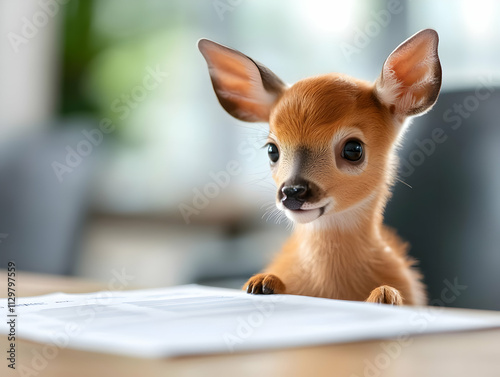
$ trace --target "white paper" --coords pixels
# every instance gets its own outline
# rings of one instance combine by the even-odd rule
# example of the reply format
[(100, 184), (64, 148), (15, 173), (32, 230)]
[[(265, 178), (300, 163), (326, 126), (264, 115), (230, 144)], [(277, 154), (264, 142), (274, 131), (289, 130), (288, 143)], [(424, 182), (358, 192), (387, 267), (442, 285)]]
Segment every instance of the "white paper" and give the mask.
[[(372, 339), (403, 338), (412, 335), (428, 333), (500, 327), (500, 315), (483, 316), (452, 313), (439, 309), (400, 307), (287, 295), (250, 295), (241, 291), (192, 285), (178, 287), (146, 290), (102, 292), (90, 294), (54, 294), (29, 298), (19, 298), (16, 305), (17, 321), (16, 330), (19, 337), (56, 346), (145, 357), (160, 357), (212, 353), (223, 353), (239, 351), (357, 341)], [(7, 313), (7, 300), (3, 298), (0, 302), (0, 312)], [(0, 333), (8, 333), (7, 321), (1, 321)]]

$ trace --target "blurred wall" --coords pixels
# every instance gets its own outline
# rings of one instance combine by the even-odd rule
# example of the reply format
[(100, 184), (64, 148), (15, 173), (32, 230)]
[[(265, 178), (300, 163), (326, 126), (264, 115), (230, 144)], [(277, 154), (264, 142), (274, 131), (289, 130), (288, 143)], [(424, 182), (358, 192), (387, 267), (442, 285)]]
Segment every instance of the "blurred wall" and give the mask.
[(48, 122), (55, 117), (57, 111), (59, 58), (61, 30), (61, 15), (60, 6), (45, 8), (40, 1), (28, 0), (19, 2), (4, 0), (0, 0), (0, 34), (4, 37), (0, 38), (0, 101), (2, 109), (0, 113), (0, 145), (20, 135), (25, 135), (39, 130), (47, 126)]

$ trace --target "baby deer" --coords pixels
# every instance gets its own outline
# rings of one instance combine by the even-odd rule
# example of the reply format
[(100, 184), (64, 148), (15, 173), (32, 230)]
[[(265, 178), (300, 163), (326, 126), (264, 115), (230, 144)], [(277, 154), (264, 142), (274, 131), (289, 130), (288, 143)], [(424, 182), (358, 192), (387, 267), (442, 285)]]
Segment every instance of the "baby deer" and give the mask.
[(383, 213), (396, 177), (397, 167), (396, 149), (410, 117), (426, 113), (436, 101), (441, 87), (441, 67), (438, 55), (438, 35), (434, 30), (428, 29), (419, 32), (397, 47), (387, 59), (377, 80), (372, 83), (335, 73), (307, 78), (288, 86), (265, 66), (237, 51), (205, 39), (200, 40), (198, 46), (207, 62), (214, 90), (222, 107), (235, 118), (249, 122), (270, 122), (267, 148), (272, 174), (277, 186), (276, 206), (294, 222), (294, 232), (281, 251), (264, 271), (250, 278), (244, 288), (251, 294), (290, 294), (400, 305), (425, 305), (427, 296), (419, 274), (413, 267), (415, 261), (407, 256), (408, 245), (383, 224)]

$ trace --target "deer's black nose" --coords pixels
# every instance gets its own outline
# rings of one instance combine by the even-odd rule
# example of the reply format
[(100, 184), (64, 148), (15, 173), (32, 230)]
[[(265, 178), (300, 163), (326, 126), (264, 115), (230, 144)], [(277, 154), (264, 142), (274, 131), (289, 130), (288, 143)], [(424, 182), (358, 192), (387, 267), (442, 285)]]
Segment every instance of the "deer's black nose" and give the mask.
[(291, 210), (298, 210), (306, 200), (308, 189), (307, 185), (297, 184), (299, 185), (288, 185), (283, 187), (281, 191), (282, 191), (283, 196), (281, 200), (285, 207)]
[(303, 185), (292, 185), (288, 186), (284, 186), (282, 189), (282, 193), (288, 198), (293, 198), (298, 199), (302, 197), (303, 197), (307, 190), (307, 186)]

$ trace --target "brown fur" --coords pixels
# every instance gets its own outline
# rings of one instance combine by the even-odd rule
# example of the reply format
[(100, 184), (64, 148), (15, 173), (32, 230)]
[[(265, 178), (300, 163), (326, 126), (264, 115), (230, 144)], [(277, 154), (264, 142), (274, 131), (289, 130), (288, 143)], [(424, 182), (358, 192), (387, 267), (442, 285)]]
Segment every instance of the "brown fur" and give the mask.
[[(279, 160), (271, 164), (273, 177), (278, 186), (277, 205), (296, 221), (294, 232), (275, 259), (263, 272), (252, 277), (244, 287), (249, 293), (260, 294), (281, 293), (399, 305), (426, 304), (426, 297), (420, 274), (413, 267), (414, 261), (407, 256), (408, 245), (393, 232), (383, 225), (383, 214), (395, 177), (396, 161), (395, 152), (406, 117), (428, 110), (436, 101), (441, 81), (441, 70), (437, 53), (437, 34), (431, 30), (425, 30), (415, 35), (395, 50), (387, 60), (379, 80), (371, 83), (338, 74), (330, 74), (304, 79), (288, 88), (269, 70), (238, 52), (205, 40), (200, 43), (200, 49), (207, 60), (215, 90), (224, 107), (234, 116), (247, 121), (264, 120), (270, 124), (269, 142), (275, 144), (279, 150)], [(299, 209), (283, 207), (282, 186), (300, 182), (309, 182), (309, 196)], [(348, 161), (341, 155), (344, 144), (355, 137), (363, 143), (364, 157), (357, 162)], [(314, 218), (300, 217), (305, 213), (314, 214)]]
[[(265, 269), (266, 273), (278, 276), (286, 286), (286, 293), (349, 300), (366, 300), (372, 291), (385, 284), (397, 289), (404, 299), (398, 300), (407, 304), (424, 303), (423, 285), (418, 281), (419, 275), (409, 268), (414, 263), (406, 257), (407, 245), (382, 225), (382, 212), (389, 196), (393, 178), (393, 169), (389, 152), (396, 141), (398, 128), (391, 122), (389, 109), (380, 106), (373, 94), (373, 87), (367, 83), (337, 75), (326, 75), (300, 81), (287, 91), (272, 111), (270, 122), (271, 134), (279, 135), (280, 143), (293, 150), (300, 144), (319, 150), (329, 149), (329, 143), (339, 128), (355, 124), (363, 133), (368, 143), (374, 150), (370, 156), (371, 162), (361, 177), (356, 175), (346, 175), (334, 168), (332, 162), (319, 164), (310, 169), (305, 177), (314, 182), (321, 182), (321, 186), (339, 202), (338, 212), (342, 212), (362, 201), (376, 188), (376, 196), (347, 230), (342, 227), (315, 228), (312, 224), (297, 224), (295, 232), (271, 265)], [(285, 180), (287, 171), (283, 172), (278, 168), (273, 175), (276, 182)]]

